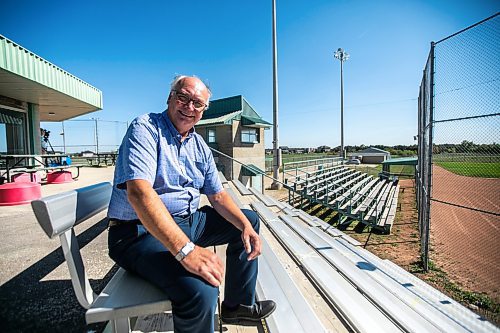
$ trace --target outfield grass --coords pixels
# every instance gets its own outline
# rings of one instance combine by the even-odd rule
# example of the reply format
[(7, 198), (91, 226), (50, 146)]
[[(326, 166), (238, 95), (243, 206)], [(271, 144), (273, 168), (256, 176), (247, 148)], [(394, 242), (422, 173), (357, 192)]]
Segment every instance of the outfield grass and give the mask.
[(449, 171), (456, 174), (466, 176), (472, 177), (493, 178), (500, 178), (500, 162), (491, 163), (471, 162), (435, 162), (436, 165), (440, 166)]
[[(405, 165), (391, 165), (390, 170), (391, 174), (405, 179), (414, 177), (414, 167)], [(374, 167), (368, 166), (362, 164), (360, 165), (347, 165), (350, 167), (362, 172), (366, 173), (375, 177), (377, 177), (382, 170), (382, 165), (380, 164)]]

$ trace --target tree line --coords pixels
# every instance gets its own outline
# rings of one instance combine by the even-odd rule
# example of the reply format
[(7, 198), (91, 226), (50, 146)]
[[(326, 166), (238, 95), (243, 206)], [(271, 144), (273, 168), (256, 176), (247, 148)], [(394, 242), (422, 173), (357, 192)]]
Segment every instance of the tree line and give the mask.
[[(459, 153), (480, 154), (489, 155), (500, 155), (500, 144), (495, 143), (489, 144), (477, 144), (471, 141), (464, 140), (459, 144), (433, 144), (433, 153), (437, 154), (444, 153), (448, 153), (452, 154)], [(416, 156), (418, 149), (418, 144), (412, 145), (397, 145), (393, 146), (379, 145), (372, 145), (372, 147), (387, 151), (393, 155), (405, 157)], [(361, 151), (369, 147), (365, 145), (354, 146), (345, 146), (347, 152), (354, 152)], [(338, 153), (340, 151), (340, 147), (335, 147), (333, 150)]]

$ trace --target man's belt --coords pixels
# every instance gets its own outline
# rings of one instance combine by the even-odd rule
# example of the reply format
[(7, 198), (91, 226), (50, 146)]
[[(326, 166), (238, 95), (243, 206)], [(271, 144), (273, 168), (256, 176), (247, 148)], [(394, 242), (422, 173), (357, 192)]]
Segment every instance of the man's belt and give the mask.
[(108, 227), (111, 227), (125, 225), (138, 225), (142, 224), (140, 220), (139, 219), (131, 220), (123, 220), (110, 218), (108, 221)]

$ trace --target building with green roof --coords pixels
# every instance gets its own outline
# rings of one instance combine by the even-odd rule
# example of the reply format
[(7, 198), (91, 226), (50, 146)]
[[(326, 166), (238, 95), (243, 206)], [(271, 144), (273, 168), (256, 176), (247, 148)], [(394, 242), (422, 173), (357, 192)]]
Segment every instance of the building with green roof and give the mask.
[(0, 154), (41, 154), (40, 121), (62, 121), (103, 109), (102, 92), (96, 88), (5, 37), (0, 34)]
[(272, 124), (264, 120), (254, 109), (243, 96), (239, 95), (211, 101), (209, 107), (204, 113), (203, 117), (196, 126), (196, 131), (203, 137), (210, 147), (215, 149), (249, 166), (248, 168), (242, 168), (240, 164), (232, 161), (228, 158), (220, 154), (214, 154), (218, 168), (228, 178), (238, 178), (244, 182), (253, 181), (258, 181), (259, 177), (252, 177), (258, 175), (263, 170), (265, 170), (265, 153), (264, 130), (270, 128)]

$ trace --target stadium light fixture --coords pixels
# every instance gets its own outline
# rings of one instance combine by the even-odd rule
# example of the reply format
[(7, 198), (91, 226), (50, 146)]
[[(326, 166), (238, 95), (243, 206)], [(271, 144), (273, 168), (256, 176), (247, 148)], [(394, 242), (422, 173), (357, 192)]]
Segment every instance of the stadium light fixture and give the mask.
[(334, 57), (340, 61), (341, 71), (340, 70), (341, 78), (341, 147), (340, 156), (343, 160), (345, 158), (344, 153), (344, 137), (343, 116), (343, 67), (343, 63), (348, 60), (350, 55), (341, 48), (337, 48), (339, 49), (335, 52)]

